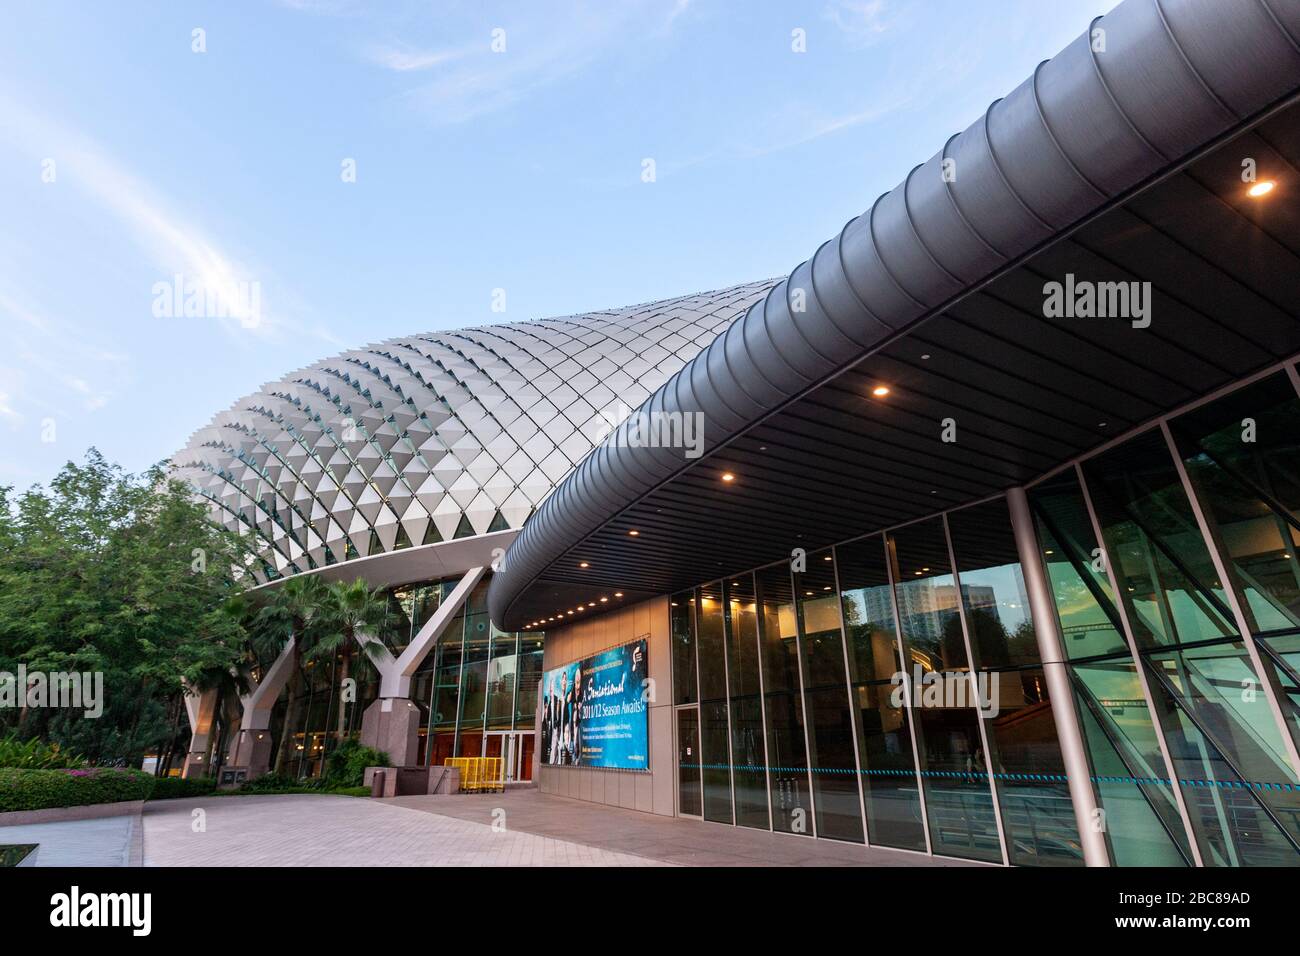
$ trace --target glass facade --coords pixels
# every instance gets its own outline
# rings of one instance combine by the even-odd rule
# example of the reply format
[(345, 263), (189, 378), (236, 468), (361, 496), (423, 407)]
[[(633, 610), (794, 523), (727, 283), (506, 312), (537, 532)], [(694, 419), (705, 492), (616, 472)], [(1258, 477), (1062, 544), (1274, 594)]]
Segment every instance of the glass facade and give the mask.
[[(1300, 865), (1300, 456), (1300, 404), (1294, 375), (1286, 369), (1180, 413), (1030, 486), (1029, 512), (1065, 661), (1044, 664), (1007, 501), (1000, 497), (714, 582), (672, 597), (672, 630), (677, 725), (698, 736), (700, 776), (681, 772), (683, 810), (689, 798), (706, 820), (1014, 865), (1079, 866), (1084, 856), (1053, 708), (1069, 707), (1077, 720), (1106, 851), (1112, 864), (1177, 866)], [(1065, 668), (1070, 700), (1064, 704), (1049, 697), (1045, 667)]]
[[(475, 588), (413, 677), (411, 695), (421, 714), (417, 760), (422, 765), (439, 764), (451, 756), (501, 756), (510, 758), (514, 779), (530, 779), (538, 686), (542, 676), (544, 635), (536, 632), (503, 633), (490, 624), (486, 610), (487, 580)], [(277, 742), (286, 739), (283, 730), (287, 721), (293, 726), (281, 772), (300, 778), (321, 776), (327, 755), (344, 739), (360, 731), (362, 714), (380, 693), (376, 674), (356, 648), (345, 648), (331, 661), (305, 661), (298, 692), (284, 691), (273, 715), (272, 731)], [(401, 586), (390, 590), (387, 627), (396, 653), (405, 648), (453, 590), (459, 578)], [(357, 681), (356, 701), (344, 701), (343, 680), (349, 676)]]

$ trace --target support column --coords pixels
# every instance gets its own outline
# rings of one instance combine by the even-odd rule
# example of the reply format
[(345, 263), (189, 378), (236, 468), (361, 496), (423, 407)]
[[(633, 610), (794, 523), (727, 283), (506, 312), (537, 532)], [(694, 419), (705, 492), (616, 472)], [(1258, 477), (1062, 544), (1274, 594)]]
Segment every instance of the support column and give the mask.
[(1025, 489), (1017, 486), (1007, 492), (1010, 517), (1025, 584), (1058, 738), (1064, 760), (1069, 790), (1082, 846), (1085, 864), (1090, 867), (1103, 867), (1111, 865), (1104, 833), (1098, 825), (1100, 817), (1083, 734), (1077, 711), (1055, 610), (1054, 602)]
[(358, 640), (371, 654), (371, 658), (380, 674), (380, 695), (363, 714), (360, 738), (361, 745), (385, 751), (394, 767), (415, 766), (417, 757), (420, 714), (418, 708), (409, 698), (414, 674), (441, 638), (446, 628), (486, 573), (487, 567), (476, 567), (468, 570), (452, 591), (399, 656), (395, 659), (373, 636), (359, 635)]
[(209, 753), (212, 742), (211, 738), (215, 715), (218, 693), (215, 688), (201, 692), (186, 684), (184, 700), (192, 733), (190, 745), (182, 769), (182, 777), (188, 779), (207, 776), (209, 772)]
[(241, 697), (242, 714), (237, 733), (233, 735), (228, 768), (246, 770), (246, 780), (252, 780), (269, 772), (274, 743), (269, 728), (272, 710), (281, 691), (290, 678), (294, 666), (295, 642), (290, 639), (276, 659), (246, 696)]

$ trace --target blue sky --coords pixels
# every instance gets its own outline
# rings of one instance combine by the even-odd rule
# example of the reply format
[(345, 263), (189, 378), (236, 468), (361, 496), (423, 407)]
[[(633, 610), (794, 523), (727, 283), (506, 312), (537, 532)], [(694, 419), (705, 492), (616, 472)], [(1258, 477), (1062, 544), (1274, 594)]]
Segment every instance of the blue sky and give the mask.
[[(0, 431), (0, 484), (43, 482), (92, 444), (132, 471), (167, 457), (220, 409), (267, 381), (330, 354), (395, 335), (615, 307), (786, 273), (849, 220), (1112, 6), (1111, 0), (621, 0), (511, 3), (319, 0), (100, 3), (51, 1), (7, 6), (0, 45)], [(160, 316), (158, 288), (178, 276), (233, 304), (234, 315)], [(505, 314), (492, 311), (494, 289), (505, 289)], [(806, 35), (806, 53), (791, 50), (796, 28)], [(645, 159), (655, 163), (655, 182), (642, 181)], [(504, 52), (493, 51), (493, 30), (504, 30)]]

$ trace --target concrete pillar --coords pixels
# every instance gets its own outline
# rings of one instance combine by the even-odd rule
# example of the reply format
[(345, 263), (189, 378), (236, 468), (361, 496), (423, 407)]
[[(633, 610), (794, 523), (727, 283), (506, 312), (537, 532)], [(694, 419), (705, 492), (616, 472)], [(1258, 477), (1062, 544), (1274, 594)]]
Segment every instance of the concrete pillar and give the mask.
[(1057, 733), (1064, 761), (1069, 789), (1086, 865), (1090, 867), (1104, 867), (1110, 864), (1104, 833), (1098, 825), (1100, 817), (1082, 730), (1077, 711), (1056, 616), (1054, 602), (1025, 489), (1017, 486), (1007, 492), (1009, 511)]
[(192, 734), (188, 752), (182, 768), (182, 777), (188, 779), (207, 776), (209, 772), (209, 752), (212, 746), (212, 736), (218, 693), (215, 688), (201, 692), (187, 685), (185, 689), (185, 704)]
[(392, 767), (407, 767), (417, 765), (418, 733), (420, 722), (420, 711), (413, 701), (403, 698), (378, 698), (363, 713), (360, 740), (362, 744), (387, 753)]
[(371, 636), (359, 635), (357, 640), (369, 654), (380, 675), (380, 696), (363, 714), (360, 739), (362, 745), (386, 752), (393, 767), (415, 766), (418, 750), (419, 710), (409, 699), (413, 676), (487, 571), (486, 567), (470, 568), (398, 658), (394, 658), (383, 645)]
[(291, 640), (285, 645), (280, 654), (262, 676), (261, 681), (254, 684), (247, 695), (241, 697), (242, 714), (237, 731), (234, 735), (227, 767), (246, 770), (246, 779), (251, 780), (266, 774), (270, 768), (274, 743), (269, 728), (272, 710), (281, 691), (290, 678), (294, 664), (295, 643)]

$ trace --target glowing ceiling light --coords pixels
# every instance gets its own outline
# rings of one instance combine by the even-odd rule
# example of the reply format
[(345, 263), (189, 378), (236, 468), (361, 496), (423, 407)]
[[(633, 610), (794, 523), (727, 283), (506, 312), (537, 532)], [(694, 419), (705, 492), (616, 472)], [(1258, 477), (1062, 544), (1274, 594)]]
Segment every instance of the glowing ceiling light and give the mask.
[(725, 482), (733, 482), (735, 478), (734, 474), (727, 472), (721, 476), (721, 480)]
[(872, 389), (872, 395), (876, 397), (884, 397), (890, 394), (890, 390), (887, 386), (879, 385)]
[(1260, 198), (1272, 192), (1276, 186), (1275, 182), (1271, 180), (1265, 180), (1256, 183), (1248, 189), (1248, 195), (1253, 198)]

